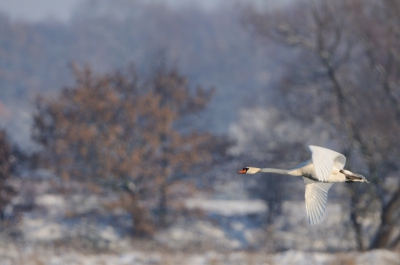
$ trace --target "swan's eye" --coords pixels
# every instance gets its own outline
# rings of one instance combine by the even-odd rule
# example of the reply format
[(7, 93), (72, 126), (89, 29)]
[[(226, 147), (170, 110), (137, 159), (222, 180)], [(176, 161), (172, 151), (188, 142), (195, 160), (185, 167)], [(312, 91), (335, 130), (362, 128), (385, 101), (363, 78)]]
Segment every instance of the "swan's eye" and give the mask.
[(247, 167), (242, 169), (244, 170), (242, 171), (246, 171), (246, 172), (250, 169)]

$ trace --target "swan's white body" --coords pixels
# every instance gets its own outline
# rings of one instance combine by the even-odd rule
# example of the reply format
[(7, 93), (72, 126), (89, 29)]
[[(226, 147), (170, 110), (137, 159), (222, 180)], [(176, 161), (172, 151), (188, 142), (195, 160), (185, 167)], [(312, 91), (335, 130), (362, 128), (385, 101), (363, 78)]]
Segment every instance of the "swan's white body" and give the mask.
[(346, 162), (345, 156), (332, 150), (316, 146), (308, 146), (312, 153), (312, 158), (305, 162), (290, 170), (277, 169), (273, 168), (264, 168), (248, 167), (244, 168), (237, 173), (242, 174), (269, 173), (289, 174), (287, 175), (298, 176), (303, 177), (306, 188), (305, 189), (305, 201), (308, 220), (311, 225), (320, 222), (326, 207), (327, 197), (328, 192), (333, 183), (338, 182), (368, 182), (365, 177), (362, 176), (343, 169)]

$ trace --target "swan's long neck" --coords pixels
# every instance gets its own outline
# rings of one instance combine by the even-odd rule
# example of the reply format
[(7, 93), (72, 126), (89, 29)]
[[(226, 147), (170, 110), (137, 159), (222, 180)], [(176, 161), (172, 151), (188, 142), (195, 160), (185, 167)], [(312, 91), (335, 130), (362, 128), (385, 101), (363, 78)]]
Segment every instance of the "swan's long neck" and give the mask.
[(261, 167), (260, 172), (265, 173), (272, 173), (285, 174), (289, 174), (289, 173), (291, 170), (278, 169), (274, 168), (262, 168)]
[(288, 170), (272, 168), (261, 168), (259, 172), (266, 173), (273, 173), (284, 174), (294, 176), (301, 176), (303, 175), (301, 169), (297, 168)]

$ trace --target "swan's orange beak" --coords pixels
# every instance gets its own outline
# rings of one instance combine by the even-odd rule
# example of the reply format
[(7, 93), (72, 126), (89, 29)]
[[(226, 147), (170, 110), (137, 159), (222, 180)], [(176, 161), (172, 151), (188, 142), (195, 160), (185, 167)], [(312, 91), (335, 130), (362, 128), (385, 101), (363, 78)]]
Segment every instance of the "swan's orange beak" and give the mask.
[(247, 168), (243, 168), (243, 169), (238, 171), (238, 174), (246, 174), (246, 173), (248, 169)]

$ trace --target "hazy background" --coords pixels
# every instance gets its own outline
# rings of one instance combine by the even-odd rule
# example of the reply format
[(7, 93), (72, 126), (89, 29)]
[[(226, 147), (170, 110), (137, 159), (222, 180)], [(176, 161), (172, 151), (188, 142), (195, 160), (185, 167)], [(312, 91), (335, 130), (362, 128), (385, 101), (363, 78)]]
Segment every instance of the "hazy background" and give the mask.
[[(400, 240), (400, 173), (398, 132), (400, 128), (400, 5), (394, 0), (309, 1), (305, 0), (270, 1), (252, 0), (230, 1), (171, 0), (165, 1), (92, 0), (44, 1), (0, 1), (0, 152), (0, 214), (1, 226), (0, 255), (7, 264), (55, 264), (59, 261), (69, 264), (228, 264), (311, 264), (374, 264), (379, 263), (398, 264)], [(365, 175), (372, 184), (342, 183), (333, 185), (321, 225), (308, 226), (304, 204), (304, 185), (301, 179), (273, 174), (267, 175), (239, 176), (235, 172), (244, 166), (290, 168), (310, 158), (309, 144), (329, 147), (347, 156), (346, 169)], [(118, 88), (106, 82), (107, 77), (120, 85), (116, 70), (134, 90)], [(149, 119), (128, 115), (148, 110)], [(157, 130), (165, 121), (167, 131)]]
[(1, 1), (0, 6), (1, 11), (9, 15), (13, 19), (30, 21), (35, 22), (46, 19), (51, 19), (51, 18), (63, 21), (69, 20), (74, 9), (81, 0), (55, 1), (46, 0), (38, 1), (17, 0), (15, 1)]
[[(20, 48), (25, 49), (27, 58), (18, 54), (10, 62), (11, 69), (18, 69), (26, 78), (18, 79), (11, 74), (2, 89), (3, 104), (6, 96), (9, 107), (12, 101), (22, 101), (17, 110), (10, 111), (21, 118), (6, 124), (14, 137), (25, 146), (30, 146), (27, 135), (22, 135), (29, 130), (22, 127), (29, 122), (28, 114), (31, 101), (41, 91), (56, 91), (71, 82), (72, 78), (70, 67), (70, 63), (91, 64), (96, 70), (103, 71), (126, 67), (133, 62), (143, 74), (147, 74), (162, 61), (171, 68), (177, 68), (191, 80), (192, 84), (217, 88), (217, 93), (210, 107), (212, 113), (198, 118), (213, 131), (226, 133), (238, 109), (246, 104), (252, 105), (268, 98), (267, 91), (260, 97), (251, 96), (250, 92), (264, 88), (271, 75), (266, 68), (271, 66), (272, 60), (263, 58), (265, 49), (250, 40), (250, 34), (242, 27), (239, 9), (253, 0), (227, 4), (217, 1), (120, 1), (112, 6), (102, 1), (33, 1), (2, 2), (0, 7), (9, 26), (18, 25), (26, 35), (25, 39), (18, 40), (20, 46), (14, 46), (16, 54)], [(91, 16), (105, 17), (98, 24)], [(135, 15), (135, 9), (145, 13)], [(108, 6), (106, 10), (101, 10), (101, 5)], [(124, 11), (124, 5), (130, 8)]]

